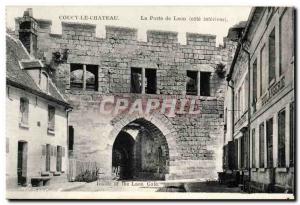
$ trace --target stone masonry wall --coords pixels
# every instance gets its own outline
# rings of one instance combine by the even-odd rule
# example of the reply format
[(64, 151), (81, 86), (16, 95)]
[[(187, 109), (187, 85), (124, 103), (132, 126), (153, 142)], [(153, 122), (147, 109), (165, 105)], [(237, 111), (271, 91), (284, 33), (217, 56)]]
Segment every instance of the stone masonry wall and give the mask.
[[(140, 116), (150, 121), (163, 132), (167, 140), (170, 151), (170, 163), (168, 179), (191, 178), (217, 178), (217, 171), (221, 170), (222, 161), (223, 125), (223, 112), (225, 80), (214, 71), (218, 63), (227, 64), (228, 56), (227, 47), (216, 47), (216, 36), (192, 33), (187, 33), (187, 45), (178, 44), (177, 32), (149, 30), (147, 34), (147, 42), (137, 41), (137, 30), (132, 28), (106, 26), (106, 38), (99, 38), (95, 36), (95, 25), (62, 22), (62, 35), (50, 34), (51, 24), (44, 20), (37, 20), (43, 23), (43, 29), (39, 29), (38, 42), (38, 55), (54, 69), (53, 75), (58, 86), (70, 98), (70, 102), (74, 108), (70, 115), (70, 125), (74, 126), (75, 144), (75, 158), (98, 162), (108, 175), (111, 171), (111, 151), (115, 132), (135, 117), (124, 115), (120, 117), (120, 125), (114, 124), (115, 116), (104, 116), (99, 113), (100, 101), (106, 96), (111, 96), (115, 95), (131, 99), (142, 98), (159, 98), (196, 99), (196, 104), (201, 107), (201, 113), (196, 115), (180, 114), (173, 116), (167, 116), (158, 113), (148, 116)], [(98, 65), (98, 91), (76, 91), (70, 89), (70, 63), (90, 64)], [(156, 69), (157, 81), (157, 94), (130, 94), (130, 72), (131, 67), (140, 67)], [(210, 97), (186, 95), (186, 70), (211, 72), (210, 83)], [(53, 52), (65, 53), (67, 48), (68, 54), (67, 61), (53, 62)]]

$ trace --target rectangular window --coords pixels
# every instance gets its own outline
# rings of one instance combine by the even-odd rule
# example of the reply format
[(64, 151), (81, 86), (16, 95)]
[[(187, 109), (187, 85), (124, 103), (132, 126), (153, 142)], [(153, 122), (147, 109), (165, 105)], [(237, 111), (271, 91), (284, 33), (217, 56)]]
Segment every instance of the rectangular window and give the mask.
[(186, 89), (186, 94), (189, 95), (197, 95), (197, 82), (198, 84), (197, 77), (197, 71), (187, 71)]
[(246, 131), (241, 138), (241, 168), (243, 168), (244, 169), (248, 167), (248, 134)]
[(283, 110), (278, 113), (278, 167), (285, 167), (286, 163), (285, 162), (285, 110)]
[(209, 72), (200, 72), (200, 95), (203, 96), (210, 96), (210, 79), (211, 73)]
[(269, 82), (268, 80), (269, 84), (270, 84), (275, 81), (275, 67), (276, 57), (275, 40), (275, 29), (273, 29), (273, 30), (269, 36)]
[(20, 122), (25, 125), (28, 125), (28, 121), (29, 109), (29, 102), (27, 98), (20, 98)]
[(70, 64), (70, 69), (71, 67), (70, 74), (70, 88), (74, 90), (75, 89), (82, 90), (83, 88), (83, 65), (81, 64)]
[(142, 93), (142, 69), (140, 68), (131, 68), (131, 93)]
[(98, 91), (98, 66), (96, 65), (86, 65), (85, 78), (85, 82), (83, 83), (87, 84), (85, 86), (86, 90), (91, 91)]
[(255, 168), (256, 166), (256, 160), (255, 153), (256, 146), (255, 142), (256, 144), (255, 135), (255, 130), (253, 127), (252, 132), (252, 167)]
[(98, 66), (96, 65), (91, 65), (75, 64), (71, 64), (70, 66), (71, 70), (70, 71), (70, 88), (73, 90), (83, 90), (94, 91), (98, 91)]
[(267, 77), (266, 73), (267, 75), (267, 69), (269, 69), (265, 66), (267, 66), (267, 54), (265, 46), (266, 47), (265, 45), (264, 45), (261, 50), (260, 55), (260, 60), (261, 64), (260, 69), (260, 93), (261, 97), (266, 91), (267, 87), (267, 78), (265, 77)]
[(266, 134), (267, 142), (266, 140), (267, 144), (267, 168), (272, 168), (273, 166), (273, 118), (272, 118), (268, 120), (267, 119), (266, 126)]
[(257, 60), (256, 58), (253, 64), (253, 71), (252, 86), (252, 103), (254, 112), (256, 111), (256, 107), (257, 95)]
[(294, 165), (294, 143), (295, 129), (294, 122), (295, 124), (294, 103), (293, 101), (290, 105), (290, 165), (288, 166), (293, 167)]
[(145, 92), (148, 94), (156, 94), (157, 85), (156, 70), (154, 69), (145, 69), (145, 78), (146, 82), (145, 83), (146, 87), (145, 88)]
[(264, 168), (264, 140), (265, 142), (264, 137), (264, 123), (261, 123), (259, 126), (259, 166), (260, 168)]
[(46, 171), (50, 171), (50, 166), (51, 162), (50, 164), (51, 156), (51, 145), (50, 144), (46, 144), (46, 159), (45, 157), (46, 163)]
[(74, 153), (73, 154), (74, 144), (74, 130), (73, 126), (69, 126), (68, 141), (68, 149), (69, 157), (72, 158)]
[(291, 62), (293, 58), (294, 54), (294, 25), (293, 8), (289, 8), (287, 9), (286, 9), (282, 16), (281, 16), (279, 25), (280, 27), (280, 75), (284, 74), (287, 69), (291, 66)]
[(55, 107), (49, 105), (48, 108), (48, 131), (54, 131), (55, 129)]

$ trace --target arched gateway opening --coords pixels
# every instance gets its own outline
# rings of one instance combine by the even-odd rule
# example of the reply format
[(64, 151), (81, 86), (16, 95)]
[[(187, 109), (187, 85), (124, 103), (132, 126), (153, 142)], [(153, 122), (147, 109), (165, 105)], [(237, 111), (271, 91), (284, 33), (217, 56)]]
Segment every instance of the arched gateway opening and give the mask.
[(112, 153), (112, 174), (115, 179), (126, 180), (126, 179), (143, 180), (164, 180), (169, 171), (169, 147), (165, 136), (159, 128), (149, 121), (143, 118), (139, 118), (125, 125), (117, 135), (113, 144)]

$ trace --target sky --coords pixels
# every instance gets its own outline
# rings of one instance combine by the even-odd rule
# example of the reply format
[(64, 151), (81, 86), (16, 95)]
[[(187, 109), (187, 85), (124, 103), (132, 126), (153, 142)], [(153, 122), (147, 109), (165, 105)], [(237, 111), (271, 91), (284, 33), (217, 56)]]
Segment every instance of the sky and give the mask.
[[(241, 21), (247, 21), (251, 8), (246, 6), (240, 7), (233, 7), (229, 6), (225, 7), (185, 6), (178, 7), (172, 6), (149, 7), (141, 6), (114, 6), (116, 7), (108, 6), (76, 6), (44, 6), (28, 6), (6, 6), (6, 26), (14, 29), (15, 25), (14, 21), (15, 17), (21, 17), (26, 8), (33, 8), (33, 16), (38, 19), (47, 19), (52, 20), (51, 33), (61, 34), (61, 21), (88, 23), (95, 24), (97, 25), (95, 36), (105, 38), (105, 25), (121, 26), (126, 27), (130, 27), (138, 29), (138, 40), (142, 41), (146, 41), (146, 34), (147, 30), (162, 30), (178, 32), (178, 42), (185, 45), (185, 33), (187, 32), (216, 35), (217, 46), (218, 45), (223, 43), (223, 39), (227, 34), (229, 28)], [(61, 20), (67, 16), (117, 16), (117, 20)], [(204, 21), (204, 18), (209, 19), (217, 19), (217, 21)], [(169, 20), (165, 19), (169, 16)], [(198, 19), (198, 21), (193, 20)]]

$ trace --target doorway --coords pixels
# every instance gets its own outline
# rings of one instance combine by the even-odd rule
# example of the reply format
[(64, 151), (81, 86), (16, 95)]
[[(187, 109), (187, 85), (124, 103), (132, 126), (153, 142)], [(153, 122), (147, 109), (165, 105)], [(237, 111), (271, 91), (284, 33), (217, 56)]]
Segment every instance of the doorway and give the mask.
[(133, 138), (127, 133), (121, 131), (117, 137), (114, 143), (113, 148), (112, 162), (113, 174), (116, 180), (117, 179), (129, 179), (133, 178), (133, 166), (134, 158), (133, 160), (134, 150), (134, 144), (135, 142)]
[(18, 185), (24, 186), (25, 184), (26, 186), (27, 178), (27, 152), (28, 148), (27, 143), (28, 142), (20, 141), (18, 143), (18, 154), (17, 171)]

